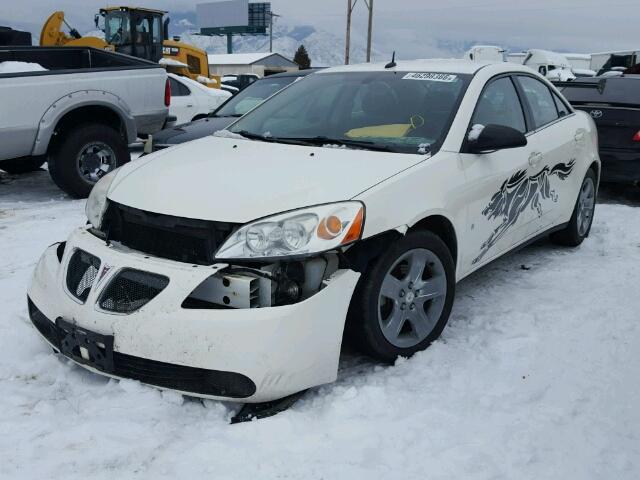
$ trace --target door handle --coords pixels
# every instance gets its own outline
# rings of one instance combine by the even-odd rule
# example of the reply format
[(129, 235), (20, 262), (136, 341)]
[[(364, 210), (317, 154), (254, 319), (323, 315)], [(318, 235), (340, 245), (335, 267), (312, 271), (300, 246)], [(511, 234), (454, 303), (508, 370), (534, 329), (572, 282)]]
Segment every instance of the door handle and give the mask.
[(543, 156), (541, 152), (532, 152), (529, 157), (528, 160), (529, 165), (533, 167), (537, 166), (540, 162), (542, 160)]
[(585, 133), (584, 129), (580, 129), (575, 132), (574, 138), (576, 142), (580, 142), (584, 139)]
[(193, 104), (187, 104), (187, 108), (192, 108), (193, 106)]

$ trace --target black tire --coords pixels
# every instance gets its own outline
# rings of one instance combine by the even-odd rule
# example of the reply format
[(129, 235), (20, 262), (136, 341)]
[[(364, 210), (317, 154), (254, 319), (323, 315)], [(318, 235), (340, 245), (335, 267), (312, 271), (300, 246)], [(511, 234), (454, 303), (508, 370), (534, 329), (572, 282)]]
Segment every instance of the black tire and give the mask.
[(87, 144), (94, 142), (99, 142), (108, 146), (113, 151), (115, 158), (112, 170), (130, 161), (130, 155), (126, 141), (117, 131), (108, 126), (100, 124), (86, 124), (68, 132), (58, 141), (49, 156), (49, 171), (54, 182), (64, 191), (71, 196), (77, 198), (86, 198), (96, 182), (91, 181), (80, 173), (78, 157)]
[[(597, 193), (597, 177), (593, 169), (589, 169), (584, 177), (573, 211), (570, 221), (564, 229), (551, 234), (550, 238), (553, 243), (563, 246), (575, 247), (580, 245), (589, 235), (593, 220), (593, 216), (595, 209), (595, 197)], [(594, 190), (593, 204), (587, 228), (581, 230), (579, 223), (579, 212), (581, 193), (585, 187), (585, 182), (592, 182)]]
[(10, 174), (23, 174), (38, 170), (46, 162), (46, 158), (42, 156), (38, 156), (34, 157), (25, 157), (16, 159), (12, 159), (0, 161), (0, 168)]
[[(393, 362), (399, 356), (408, 357), (426, 348), (439, 337), (447, 323), (453, 303), (455, 292), (455, 265), (449, 250), (443, 241), (436, 235), (427, 231), (414, 231), (393, 244), (379, 257), (373, 261), (362, 275), (357, 286), (349, 308), (346, 333), (352, 344), (364, 353), (376, 359), (386, 362)], [(404, 348), (395, 345), (386, 339), (379, 321), (380, 307), (379, 300), (383, 282), (389, 271), (402, 256), (415, 249), (424, 249), (433, 253), (441, 262), (446, 279), (446, 293), (441, 313), (430, 333), (421, 341), (415, 345)]]

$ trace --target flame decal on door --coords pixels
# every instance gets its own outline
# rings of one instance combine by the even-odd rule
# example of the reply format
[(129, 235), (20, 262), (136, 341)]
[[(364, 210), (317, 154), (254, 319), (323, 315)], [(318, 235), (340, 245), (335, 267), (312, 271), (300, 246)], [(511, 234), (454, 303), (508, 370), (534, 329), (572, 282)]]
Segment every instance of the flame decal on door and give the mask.
[(479, 255), (473, 260), (473, 264), (479, 263), (487, 253), (506, 233), (518, 220), (521, 214), (529, 208), (537, 210), (538, 216), (542, 216), (542, 200), (550, 199), (554, 202), (558, 202), (558, 195), (551, 187), (549, 178), (553, 175), (564, 181), (571, 173), (575, 164), (575, 158), (568, 163), (559, 163), (552, 167), (546, 166), (537, 174), (527, 177), (527, 170), (519, 170), (508, 179), (504, 181), (499, 191), (493, 195), (489, 204), (483, 209), (482, 214), (488, 219), (501, 218), (502, 222), (492, 233), (489, 238), (482, 243)]

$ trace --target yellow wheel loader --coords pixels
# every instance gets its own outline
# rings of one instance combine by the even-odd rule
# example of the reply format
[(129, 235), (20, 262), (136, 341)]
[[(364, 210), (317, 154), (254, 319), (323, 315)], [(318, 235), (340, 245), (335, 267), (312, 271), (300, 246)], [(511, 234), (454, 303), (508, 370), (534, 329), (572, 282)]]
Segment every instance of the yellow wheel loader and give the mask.
[[(220, 88), (220, 77), (210, 75), (207, 54), (204, 50), (182, 42), (177, 39), (169, 40), (168, 35), (169, 18), (162, 19), (167, 12), (153, 9), (126, 7), (104, 7), (95, 17), (95, 23), (104, 33), (104, 39), (97, 37), (82, 36), (65, 21), (64, 12), (58, 11), (53, 13), (44, 24), (40, 38), (40, 46), (86, 46), (113, 51), (163, 64), (169, 72), (188, 77), (213, 88)], [(65, 24), (70, 33), (64, 32)], [(102, 28), (100, 28), (101, 18), (104, 22)]]

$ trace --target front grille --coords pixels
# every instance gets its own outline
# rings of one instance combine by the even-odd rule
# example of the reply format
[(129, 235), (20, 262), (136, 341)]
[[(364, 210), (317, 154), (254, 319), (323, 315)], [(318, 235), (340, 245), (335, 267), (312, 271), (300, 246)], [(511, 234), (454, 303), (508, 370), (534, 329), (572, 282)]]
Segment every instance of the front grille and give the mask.
[(117, 241), (128, 247), (151, 255), (192, 264), (210, 265), (213, 261), (213, 256), (216, 250), (238, 226), (238, 224), (223, 222), (206, 221), (153, 213), (110, 202), (104, 217), (101, 229), (109, 240)]
[(66, 284), (69, 292), (80, 301), (84, 303), (88, 297), (99, 270), (101, 262), (99, 258), (82, 250), (78, 249), (72, 255), (67, 268)]
[(130, 269), (124, 269), (115, 276), (110, 282), (100, 297), (99, 306), (104, 310), (119, 313), (130, 313), (136, 311), (157, 296), (169, 284), (169, 279), (164, 276), (138, 270)]
[[(239, 373), (198, 368), (173, 364), (147, 359), (113, 351), (113, 370), (108, 372), (117, 376), (137, 380), (147, 384), (197, 394), (234, 398), (246, 398), (252, 396), (256, 391), (256, 385), (250, 378)], [(36, 328), (56, 350), (61, 350), (60, 339), (65, 336), (59, 331), (59, 327), (42, 313), (28, 297), (28, 309), (31, 320)], [(86, 363), (100, 371), (99, 365), (93, 365), (88, 362)]]

